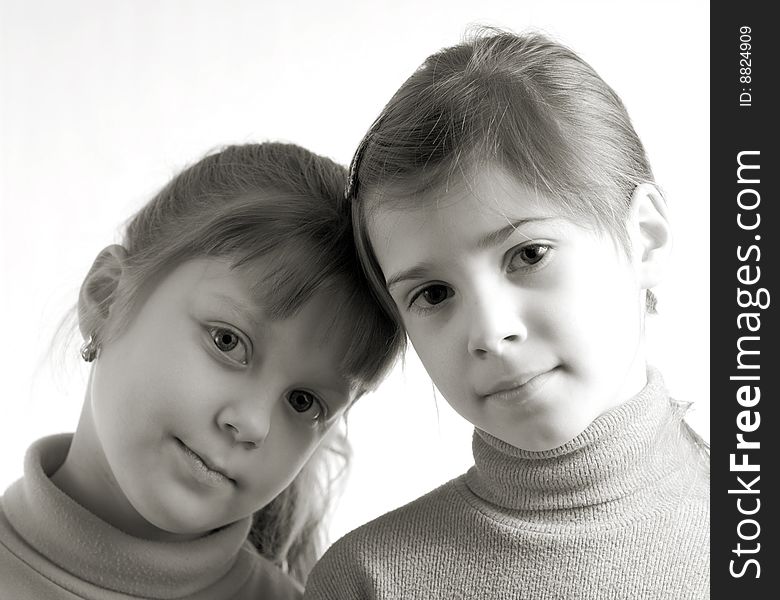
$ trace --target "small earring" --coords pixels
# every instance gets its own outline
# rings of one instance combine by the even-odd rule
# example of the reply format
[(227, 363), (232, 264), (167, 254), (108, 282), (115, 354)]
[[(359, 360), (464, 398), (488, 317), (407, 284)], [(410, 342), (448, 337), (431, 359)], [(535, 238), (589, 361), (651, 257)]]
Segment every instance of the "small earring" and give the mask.
[(86, 342), (81, 346), (80, 351), (81, 356), (83, 360), (87, 362), (91, 362), (95, 360), (98, 354), (98, 346), (95, 340), (93, 335), (90, 335)]

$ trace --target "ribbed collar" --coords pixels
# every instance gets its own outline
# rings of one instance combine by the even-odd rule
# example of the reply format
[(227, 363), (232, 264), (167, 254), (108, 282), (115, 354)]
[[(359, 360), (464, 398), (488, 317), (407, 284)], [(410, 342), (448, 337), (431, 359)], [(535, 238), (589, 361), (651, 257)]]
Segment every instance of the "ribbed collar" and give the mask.
[(466, 484), (477, 496), (497, 507), (527, 513), (540, 512), (547, 520), (552, 513), (556, 520), (565, 521), (573, 519), (572, 511), (583, 510), (608, 516), (648, 506), (648, 493), (656, 497), (652, 502), (666, 504), (677, 500), (679, 484), (671, 483), (686, 465), (686, 460), (695, 461), (690, 444), (684, 441), (685, 435), (681, 433), (681, 410), (671, 402), (659, 372), (649, 368), (647, 386), (635, 396), (596, 419), (579, 435), (568, 443), (549, 451), (533, 452), (519, 449), (477, 428), (473, 437), (475, 465), (466, 475)]
[(230, 571), (246, 539), (250, 524), (249, 517), (201, 538), (184, 542), (158, 542), (133, 537), (106, 523), (74, 501), (53, 484), (49, 477), (64, 461), (73, 436), (68, 434), (43, 438), (31, 446), (25, 457), (24, 477), (8, 488), (3, 499), (4, 510), (12, 527), (36, 550), (63, 569), (83, 580), (100, 587), (132, 595), (153, 598), (176, 598), (192, 594), (211, 585)]

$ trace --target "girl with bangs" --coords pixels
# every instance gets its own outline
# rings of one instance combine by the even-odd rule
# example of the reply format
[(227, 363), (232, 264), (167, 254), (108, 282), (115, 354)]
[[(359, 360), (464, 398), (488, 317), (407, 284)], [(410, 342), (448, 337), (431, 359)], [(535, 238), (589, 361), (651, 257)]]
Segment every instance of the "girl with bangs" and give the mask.
[(375, 307), (356, 260), (348, 209), (343, 197), (346, 169), (294, 145), (269, 143), (227, 147), (182, 171), (129, 222), (122, 243), (100, 251), (83, 283), (78, 301), (78, 325), (84, 340), (80, 355), (92, 366), (76, 434), (53, 435), (33, 443), (26, 456), (24, 477), (9, 487), (0, 503), (0, 596), (7, 598), (161, 598), (215, 599), (296, 598), (320, 549), (322, 522), (332, 481), (329, 456), (345, 459), (346, 444), (335, 426), (353, 401), (377, 383), (393, 361), (400, 345), (398, 327)]

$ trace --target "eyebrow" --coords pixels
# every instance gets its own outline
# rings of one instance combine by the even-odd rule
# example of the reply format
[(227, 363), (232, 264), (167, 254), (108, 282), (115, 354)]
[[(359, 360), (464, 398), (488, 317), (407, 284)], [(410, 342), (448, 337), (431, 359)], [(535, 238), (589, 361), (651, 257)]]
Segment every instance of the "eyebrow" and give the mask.
[[(553, 220), (558, 217), (533, 217), (531, 218), (518, 219), (510, 222), (505, 226), (497, 230), (482, 236), (477, 242), (476, 247), (481, 250), (497, 246), (503, 243), (518, 229), (529, 223)], [(426, 263), (422, 263), (408, 269), (399, 271), (386, 280), (386, 287), (390, 289), (403, 281), (421, 279), (425, 278), (430, 269), (430, 265)]]
[(403, 281), (421, 279), (425, 277), (430, 267), (426, 264), (419, 264), (411, 268), (399, 272), (395, 274), (386, 281), (386, 287), (390, 289)]
[(477, 248), (482, 250), (497, 246), (504, 242), (519, 228), (527, 224), (534, 222), (547, 221), (555, 219), (557, 217), (531, 217), (512, 221), (500, 229), (485, 235), (477, 241)]
[(251, 326), (256, 329), (260, 327), (262, 319), (258, 317), (257, 313), (261, 312), (262, 308), (255, 298), (252, 304), (247, 304), (231, 295), (220, 292), (209, 293), (209, 298), (224, 303), (229, 311), (233, 313), (233, 316), (246, 318)]

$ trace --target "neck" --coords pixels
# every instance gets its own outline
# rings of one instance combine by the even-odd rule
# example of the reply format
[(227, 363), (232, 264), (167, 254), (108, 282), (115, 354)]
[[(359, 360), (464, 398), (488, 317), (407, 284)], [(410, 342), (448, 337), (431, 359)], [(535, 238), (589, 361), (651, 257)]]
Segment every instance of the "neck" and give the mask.
[[(29, 564), (37, 568), (40, 564), (42, 577), (56, 570), (53, 587), (64, 576), (75, 585), (74, 577), (100, 589), (79, 597), (144, 598), (220, 598), (240, 595), (257, 564), (251, 552), (243, 551), (252, 519), (245, 518), (197, 539), (175, 543), (147, 539), (127, 534), (92, 512), (96, 505), (86, 496), (90, 511), (52, 483), (50, 474), (63, 464), (73, 438), (65, 434), (41, 439), (31, 446), (25, 458), (24, 477), (7, 489), (3, 497), (3, 515), (19, 537), (14, 536), (12, 544), (23, 544), (25, 549), (21, 557), (29, 556), (32, 560)], [(82, 485), (78, 479), (74, 489), (79, 490)]]
[(184, 535), (171, 533), (158, 528), (143, 518), (135, 509), (125, 495), (113, 474), (97, 435), (91, 408), (91, 397), (88, 390), (77, 429), (64, 462), (51, 476), (51, 480), (61, 491), (102, 520), (123, 532), (138, 538), (157, 541), (183, 541), (196, 538), (196, 535)]
[(511, 509), (549, 515), (552, 510), (563, 519), (572, 518), (570, 510), (605, 511), (627, 511), (630, 504), (648, 502), (645, 494), (654, 489), (654, 483), (668, 478), (670, 470), (683, 468), (680, 457), (693, 462), (680, 448), (685, 446), (681, 412), (672, 405), (659, 374), (650, 369), (646, 386), (633, 397), (602, 415), (574, 439), (556, 448), (539, 452), (519, 449), (480, 430), (475, 431), (473, 443), (475, 466), (467, 475), (467, 483), (476, 494), (492, 504)]

